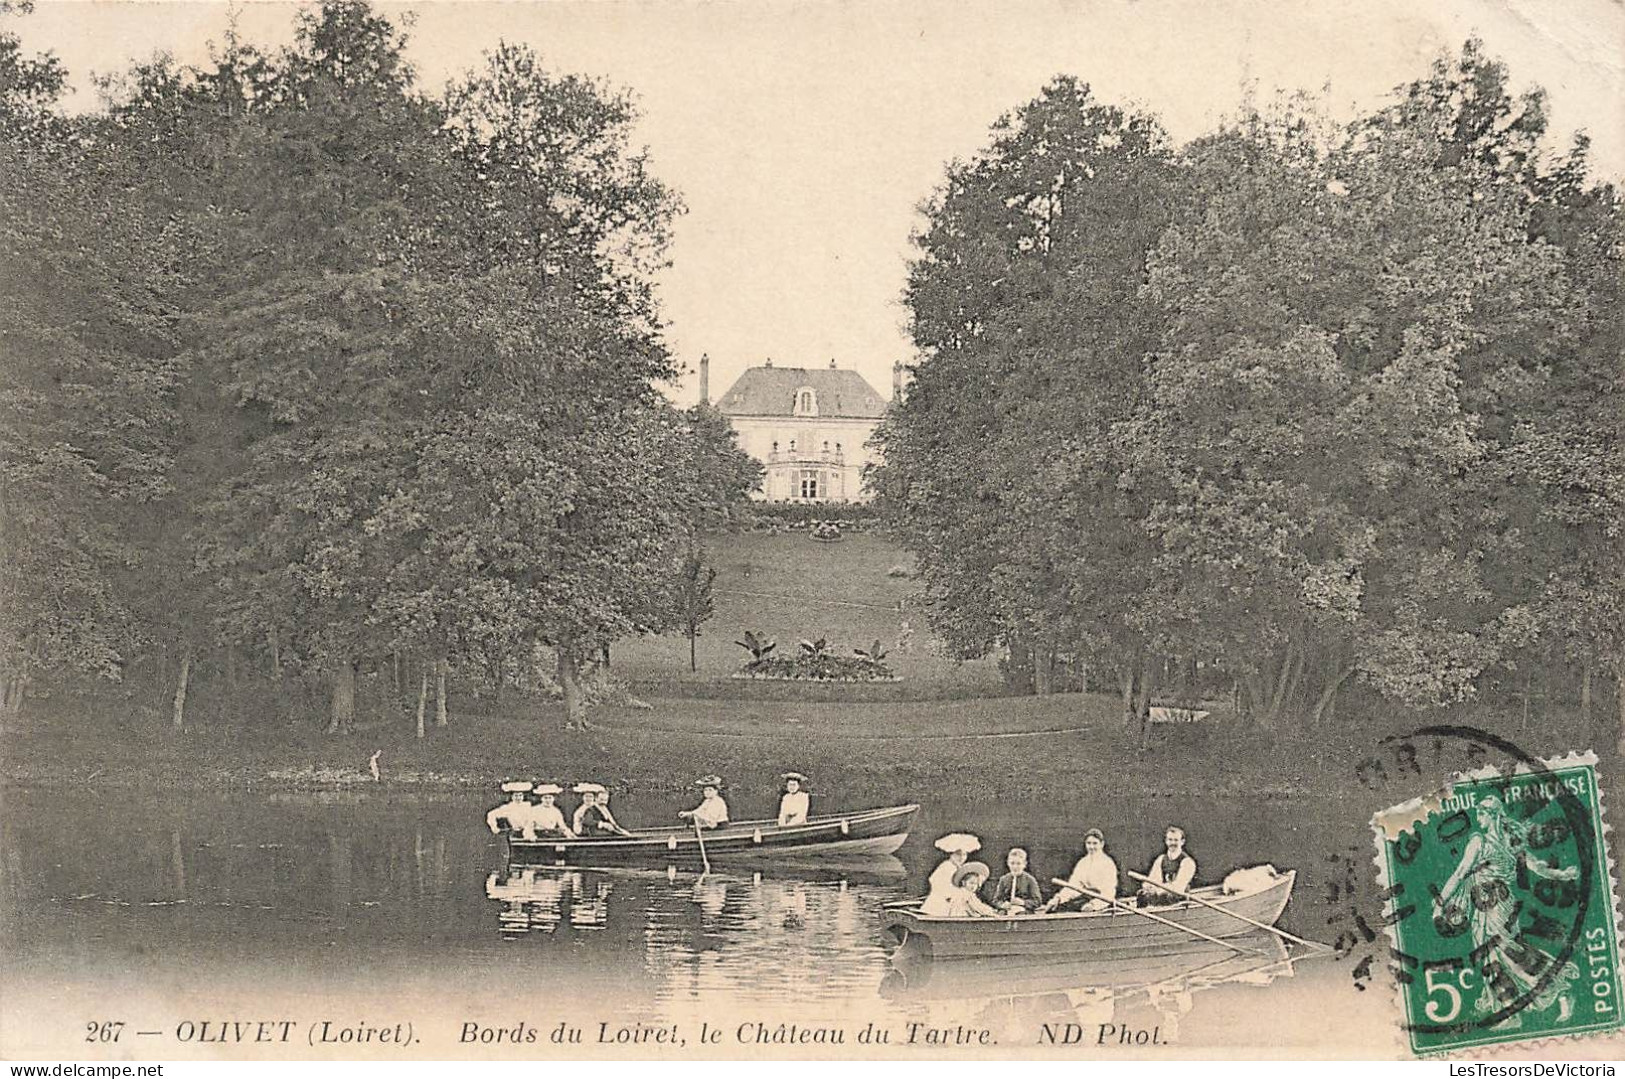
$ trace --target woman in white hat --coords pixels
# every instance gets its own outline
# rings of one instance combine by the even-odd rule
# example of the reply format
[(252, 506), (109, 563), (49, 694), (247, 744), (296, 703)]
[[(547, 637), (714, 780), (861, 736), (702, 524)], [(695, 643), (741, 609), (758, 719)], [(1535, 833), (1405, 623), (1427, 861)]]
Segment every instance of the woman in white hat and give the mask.
[(534, 835), (559, 836), (566, 838), (575, 838), (575, 834), (566, 821), (562, 812), (556, 804), (556, 797), (563, 789), (556, 784), (544, 783), (535, 785), (534, 790), (539, 802), (532, 809), (529, 832)]
[(803, 788), (808, 781), (803, 774), (796, 772), (788, 772), (781, 775), (784, 785), (784, 790), (779, 809), (778, 824), (783, 827), (805, 824), (809, 813), (809, 795)]
[(693, 810), (680, 811), (679, 816), (693, 821), (703, 828), (712, 829), (720, 827), (728, 823), (729, 818), (728, 807), (720, 795), (720, 789), (723, 785), (723, 780), (715, 775), (707, 775), (695, 783), (702, 788), (702, 802)]
[(522, 831), (529, 819), (531, 808), (525, 796), (532, 790), (533, 784), (525, 781), (506, 781), (501, 786), (501, 790), (509, 796), (509, 800), (493, 808), (487, 815), (487, 823), (492, 834), (497, 834), (505, 828), (510, 831)]
[(971, 861), (961, 866), (955, 871), (948, 897), (948, 917), (1000, 917), (1001, 913), (980, 899), (979, 890), (990, 877), (990, 868), (980, 861)]
[(948, 857), (934, 869), (928, 879), (928, 894), (921, 907), (921, 913), (927, 915), (949, 915), (955, 890), (954, 878), (959, 869), (967, 863), (970, 855), (980, 849), (980, 841), (976, 836), (963, 833), (953, 833), (939, 838), (933, 845)]

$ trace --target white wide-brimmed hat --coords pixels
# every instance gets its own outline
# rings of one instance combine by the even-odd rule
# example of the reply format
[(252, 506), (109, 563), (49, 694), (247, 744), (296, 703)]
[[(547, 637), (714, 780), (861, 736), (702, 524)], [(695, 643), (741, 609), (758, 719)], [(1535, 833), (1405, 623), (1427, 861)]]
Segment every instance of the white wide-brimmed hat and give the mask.
[(577, 784), (572, 788), (572, 792), (577, 794), (594, 793), (607, 793), (607, 789), (602, 784), (587, 782)]
[(944, 836), (935, 841), (934, 846), (939, 850), (945, 853), (953, 853), (960, 852), (968, 854), (978, 851), (981, 847), (981, 843), (978, 837), (964, 833), (952, 833)]
[(720, 787), (724, 786), (724, 782), (722, 778), (714, 774), (710, 774), (697, 779), (694, 785), (702, 787)]
[(533, 788), (533, 784), (528, 781), (506, 781), (501, 784), (501, 791), (505, 793), (523, 793), (530, 792)]
[(534, 788), (534, 793), (540, 795), (557, 795), (562, 793), (562, 789), (559, 785), (552, 783), (537, 784)]
[(781, 774), (781, 780), (794, 780), (804, 784), (809, 782), (808, 777), (801, 773), (792, 771)]

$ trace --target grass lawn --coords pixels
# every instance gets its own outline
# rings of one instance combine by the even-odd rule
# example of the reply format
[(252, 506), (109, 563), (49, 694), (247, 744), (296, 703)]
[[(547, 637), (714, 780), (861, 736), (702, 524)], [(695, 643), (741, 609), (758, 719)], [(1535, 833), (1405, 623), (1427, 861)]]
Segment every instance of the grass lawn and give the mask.
[[(1000, 694), (1003, 686), (994, 660), (955, 663), (932, 646), (924, 612), (909, 603), (918, 585), (912, 578), (887, 575), (896, 566), (912, 567), (912, 558), (883, 534), (854, 533), (835, 543), (819, 543), (799, 533), (762, 534), (744, 533), (714, 535), (707, 540), (707, 557), (717, 570), (714, 616), (702, 626), (696, 649), (698, 672), (689, 672), (689, 641), (680, 633), (617, 643), (613, 658), (616, 674), (633, 682), (645, 695), (689, 695), (728, 679), (749, 656), (736, 642), (747, 629), (777, 640), (779, 653), (796, 651), (799, 640), (824, 637), (843, 655), (879, 640), (889, 652), (887, 661), (905, 681), (896, 696), (978, 696)], [(752, 695), (734, 682), (728, 694)], [(911, 628), (913, 641), (906, 643), (905, 623)]]

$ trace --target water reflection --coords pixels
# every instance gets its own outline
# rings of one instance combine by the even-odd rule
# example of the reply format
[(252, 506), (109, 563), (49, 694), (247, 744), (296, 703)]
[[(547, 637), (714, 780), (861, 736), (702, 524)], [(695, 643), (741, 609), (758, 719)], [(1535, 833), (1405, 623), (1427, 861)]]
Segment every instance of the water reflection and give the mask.
[(1060, 1044), (1135, 1046), (1179, 1041), (1181, 1021), (1192, 1012), (1199, 994), (1223, 986), (1263, 987), (1293, 975), (1295, 966), (1304, 959), (1294, 956), (1275, 936), (1263, 932), (1233, 940), (1246, 953), (1197, 942), (1173, 954), (1099, 960), (1073, 958), (1053, 962), (1036, 957), (936, 960), (914, 939), (899, 948), (878, 991), (886, 999), (919, 1006), (923, 1020), (935, 1026), (970, 1024), (1005, 1032), (1010, 1038), (1049, 1029)]

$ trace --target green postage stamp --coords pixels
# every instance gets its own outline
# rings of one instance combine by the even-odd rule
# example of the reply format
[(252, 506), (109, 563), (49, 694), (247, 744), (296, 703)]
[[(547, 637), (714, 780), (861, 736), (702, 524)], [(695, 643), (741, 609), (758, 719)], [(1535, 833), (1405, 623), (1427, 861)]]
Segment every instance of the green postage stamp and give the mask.
[(1374, 819), (1378, 873), (1387, 895), (1386, 920), (1410, 1047), (1421, 1055), (1501, 1043), (1593, 1033), (1621, 1028), (1621, 984), (1614, 886), (1593, 754), (1528, 762), (1509, 774), (1487, 771), (1459, 776), (1442, 791), (1381, 812)]

